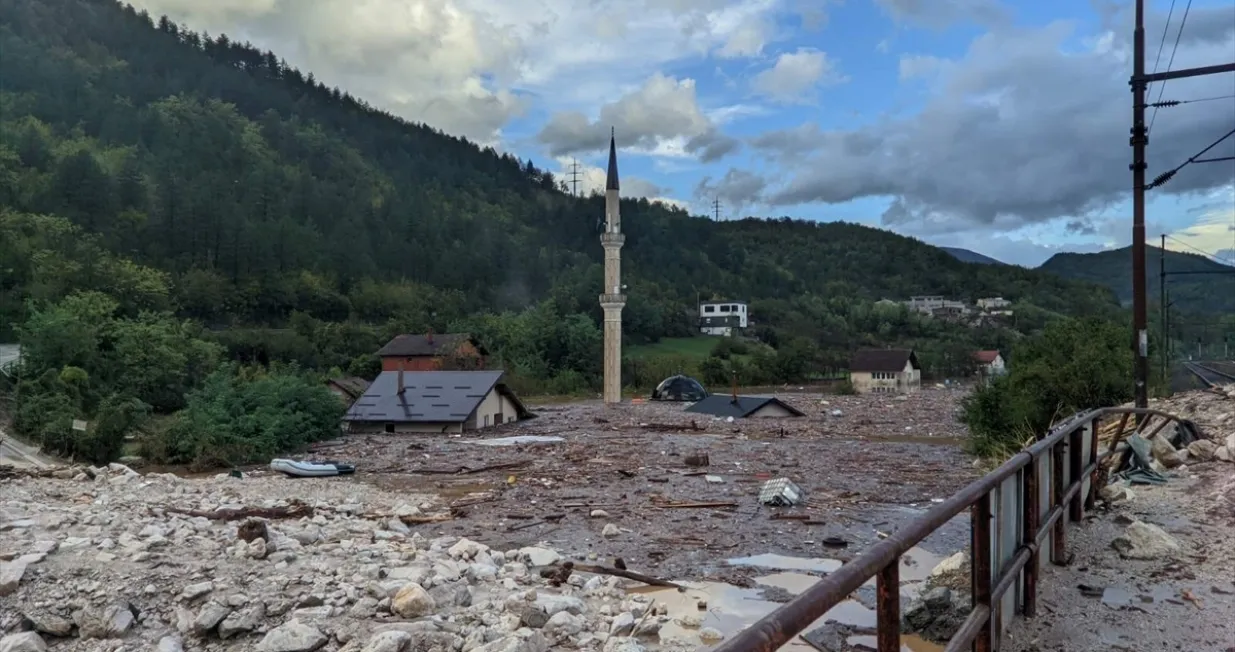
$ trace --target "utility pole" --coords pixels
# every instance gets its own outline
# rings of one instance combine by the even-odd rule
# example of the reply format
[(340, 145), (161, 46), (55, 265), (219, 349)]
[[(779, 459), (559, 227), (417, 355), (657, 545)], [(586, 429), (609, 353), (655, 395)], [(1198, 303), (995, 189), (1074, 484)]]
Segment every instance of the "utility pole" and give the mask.
[(577, 196), (579, 174), (578, 169), (578, 164), (576, 159), (572, 159), (572, 162), (570, 174), (571, 175), (570, 182), (572, 189), (572, 195)]
[(714, 217), (715, 221), (720, 221), (720, 205), (719, 198), (715, 198), (713, 203), (713, 207)]
[[(1145, 234), (1145, 178), (1146, 170), (1145, 151), (1148, 139), (1145, 123), (1145, 97), (1148, 83), (1144, 80), (1145, 70), (1144, 0), (1136, 0), (1135, 13), (1132, 90), (1134, 107), (1130, 143), (1133, 148), (1133, 161), (1131, 167), (1133, 174), (1133, 232), (1132, 236), (1133, 274), (1133, 313), (1135, 349), (1134, 375), (1135, 407), (1148, 408), (1147, 379), (1148, 373), (1146, 321)], [(1137, 415), (1137, 423), (1141, 423), (1141, 415)]]
[[(1148, 131), (1145, 125), (1145, 116), (1147, 87), (1151, 83), (1198, 76), (1235, 72), (1235, 62), (1215, 65), (1145, 74), (1144, 0), (1135, 0), (1135, 18), (1133, 40), (1133, 73), (1130, 84), (1133, 95), (1133, 120), (1130, 143), (1133, 149), (1133, 160), (1130, 166), (1133, 176), (1133, 314), (1135, 362), (1134, 370), (1135, 392), (1135, 407), (1142, 408), (1148, 407), (1148, 358), (1145, 250), (1145, 200), (1146, 147), (1148, 143)], [(1181, 168), (1176, 168), (1155, 180), (1155, 186), (1165, 182)], [(1143, 416), (1137, 415), (1137, 424), (1141, 423)]]
[(1166, 313), (1167, 309), (1166, 300), (1165, 242), (1167, 235), (1162, 233), (1160, 251), (1160, 332), (1161, 340), (1159, 344), (1161, 351), (1161, 381), (1169, 386), (1167, 374), (1168, 361), (1166, 351), (1166, 345), (1168, 338), (1166, 327)]

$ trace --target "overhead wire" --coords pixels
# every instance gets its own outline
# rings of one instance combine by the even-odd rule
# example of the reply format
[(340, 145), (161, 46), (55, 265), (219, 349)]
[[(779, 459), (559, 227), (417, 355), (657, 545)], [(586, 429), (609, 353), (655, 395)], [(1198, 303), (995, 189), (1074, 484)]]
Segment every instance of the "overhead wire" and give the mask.
[[(1233, 129), (1176, 167), (1161, 174), (1150, 183), (1145, 186), (1146, 191), (1160, 186), (1166, 183), (1172, 178), (1181, 170), (1189, 164), (1197, 162), (1213, 162), (1201, 159), (1202, 156), (1228, 138), (1235, 134), (1235, 129)], [(1217, 160), (1225, 160), (1223, 157)]]
[(1165, 234), (1166, 238), (1192, 250), (1199, 254), (1212, 260), (1218, 262), (1225, 264), (1230, 264), (1230, 262), (1214, 253), (1209, 252), (1199, 248), (1169, 234)]
[[(1183, 30), (1190, 12), (1192, 0), (1188, 0), (1177, 34), (1170, 58), (1167, 65), (1166, 72), (1170, 71), (1180, 43)], [(1146, 131), (1146, 135), (1151, 134), (1156, 117), (1158, 107), (1155, 107), (1151, 115), (1150, 123)], [(1162, 83), (1159, 87), (1158, 97), (1155, 103), (1161, 101), (1166, 85), (1166, 79)], [(1158, 55), (1161, 56), (1161, 47)], [(1172, 0), (1172, 7), (1175, 1)]]
[(1188, 104), (1228, 99), (1235, 99), (1235, 94), (1229, 94), (1229, 95), (1206, 97), (1187, 100), (1174, 100), (1162, 101), (1146, 104), (1146, 108), (1170, 107)]

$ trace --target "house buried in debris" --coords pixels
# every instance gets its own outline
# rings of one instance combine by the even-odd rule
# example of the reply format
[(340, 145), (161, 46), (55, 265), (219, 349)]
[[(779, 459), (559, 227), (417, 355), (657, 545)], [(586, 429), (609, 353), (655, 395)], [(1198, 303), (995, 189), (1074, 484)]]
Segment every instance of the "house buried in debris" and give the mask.
[(867, 349), (857, 351), (853, 356), (850, 363), (850, 381), (857, 393), (910, 393), (919, 391), (921, 380), (921, 367), (913, 351), (906, 349)]
[(713, 394), (706, 397), (687, 408), (686, 412), (705, 414), (717, 417), (750, 418), (780, 418), (806, 416), (802, 412), (790, 405), (774, 397), (726, 395)]
[(489, 427), (527, 418), (532, 416), (513, 391), (500, 382), (504, 372), (498, 370), (478, 371), (399, 371), (382, 372), (363, 395), (349, 408), (342, 420), (344, 431), (351, 433), (455, 433)]
[(431, 332), (426, 334), (404, 334), (394, 337), (376, 353), (381, 359), (383, 372), (396, 371), (402, 368), (407, 371), (429, 371), (452, 368), (469, 369), (483, 369), (486, 351), (475, 338), (466, 333), (435, 334)]

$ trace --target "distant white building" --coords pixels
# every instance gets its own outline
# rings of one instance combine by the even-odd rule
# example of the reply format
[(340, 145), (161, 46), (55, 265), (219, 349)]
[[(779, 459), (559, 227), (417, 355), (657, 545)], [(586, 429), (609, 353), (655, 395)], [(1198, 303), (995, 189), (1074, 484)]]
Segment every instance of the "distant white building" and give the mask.
[(749, 312), (747, 303), (740, 301), (708, 301), (699, 304), (699, 325), (701, 333), (709, 335), (732, 337), (737, 331), (749, 327)]
[(930, 316), (944, 317), (949, 316), (961, 316), (969, 313), (969, 308), (964, 302), (951, 300), (939, 295), (912, 296), (905, 304), (911, 310)]
[(992, 298), (984, 298), (978, 299), (976, 303), (978, 308), (986, 313), (994, 315), (1012, 315), (1011, 307), (1012, 302), (1001, 297), (994, 297)]

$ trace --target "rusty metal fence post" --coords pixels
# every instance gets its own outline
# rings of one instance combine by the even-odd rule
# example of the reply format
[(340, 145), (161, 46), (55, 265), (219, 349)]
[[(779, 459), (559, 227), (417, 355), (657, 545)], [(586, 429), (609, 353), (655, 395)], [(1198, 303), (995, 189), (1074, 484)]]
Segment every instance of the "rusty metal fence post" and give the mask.
[[(992, 494), (988, 491), (978, 498), (971, 509), (971, 556), (972, 608), (986, 607), (989, 614), (993, 613), (991, 592), (992, 584), (992, 567), (991, 563), (992, 549), (991, 524), (992, 520)], [(975, 639), (974, 646), (975, 652), (992, 652), (992, 637), (991, 633), (993, 617), (989, 617)]]
[[(1052, 510), (1062, 506), (1066, 486), (1065, 475), (1064, 445), (1062, 440), (1051, 447), (1052, 463), (1052, 495), (1051, 500)], [(1052, 532), (1052, 539), (1051, 562), (1057, 565), (1066, 565), (1066, 538), (1065, 519), (1061, 517), (1055, 520)]]
[(900, 587), (899, 572), (900, 558), (899, 556), (881, 570), (876, 579), (877, 597), (877, 638), (878, 652), (901, 652), (900, 634)]
[(1039, 502), (1038, 473), (1039, 460), (1035, 458), (1024, 468), (1023, 485), (1024, 504), (1023, 511), (1024, 524), (1022, 534), (1022, 544), (1030, 549), (1030, 556), (1024, 571), (1024, 580), (1022, 598), (1022, 612), (1028, 617), (1036, 616), (1036, 597), (1039, 569), (1039, 554), (1037, 540), (1041, 512)]

